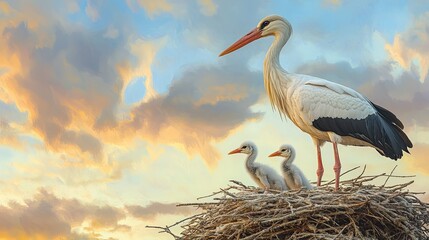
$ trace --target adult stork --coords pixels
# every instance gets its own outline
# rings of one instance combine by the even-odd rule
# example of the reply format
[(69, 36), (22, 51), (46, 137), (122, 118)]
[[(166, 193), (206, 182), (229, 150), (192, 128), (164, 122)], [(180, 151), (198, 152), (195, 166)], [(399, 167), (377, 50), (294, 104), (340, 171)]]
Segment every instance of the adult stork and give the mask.
[(243, 153), (248, 155), (246, 162), (246, 169), (252, 178), (260, 187), (265, 189), (266, 192), (269, 189), (273, 189), (283, 191), (288, 189), (284, 181), (281, 176), (277, 174), (275, 170), (265, 165), (258, 163), (254, 163), (257, 156), (257, 148), (255, 144), (251, 142), (244, 142), (236, 149), (232, 150), (229, 154), (230, 155), (232, 154)]
[(333, 144), (335, 160), (334, 168), (335, 176), (335, 190), (338, 190), (341, 164), (338, 152), (337, 144), (360, 146), (369, 146), (374, 148), (382, 155), (395, 160), (403, 156), (403, 151), (409, 153), (408, 148), (412, 148), (412, 143), (402, 130), (404, 126), (396, 116), (386, 109), (373, 103), (359, 93), (345, 86), (312, 76), (289, 73), (282, 68), (279, 61), (280, 51), (291, 36), (292, 28), (289, 22), (280, 16), (273, 15), (265, 17), (258, 23), (257, 27), (222, 52), (220, 57), (238, 49), (253, 41), (263, 37), (274, 36), (274, 40), (266, 55), (264, 62), (264, 85), (272, 105), (281, 115), (286, 116), (298, 127), (303, 131), (311, 135), (317, 150), (318, 167), (317, 172), (317, 185), (320, 186), (321, 181), (324, 170), (322, 162), (320, 147), (327, 141)]

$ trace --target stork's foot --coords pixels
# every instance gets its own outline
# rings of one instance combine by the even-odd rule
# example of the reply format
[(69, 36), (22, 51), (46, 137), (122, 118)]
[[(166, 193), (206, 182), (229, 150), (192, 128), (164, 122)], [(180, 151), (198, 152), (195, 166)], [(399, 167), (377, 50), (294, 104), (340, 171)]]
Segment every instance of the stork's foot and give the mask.
[(265, 187), (267, 188), (264, 188), (264, 190), (263, 194), (269, 194), (270, 192), (269, 193), (269, 188)]

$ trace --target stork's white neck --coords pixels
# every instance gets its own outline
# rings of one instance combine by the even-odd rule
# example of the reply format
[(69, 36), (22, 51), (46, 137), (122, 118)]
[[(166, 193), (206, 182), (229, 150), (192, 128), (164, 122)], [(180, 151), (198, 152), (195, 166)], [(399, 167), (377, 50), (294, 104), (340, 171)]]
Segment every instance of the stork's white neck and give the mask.
[(289, 116), (287, 108), (285, 104), (286, 96), (286, 92), (287, 88), (291, 85), (292, 79), (287, 76), (287, 72), (281, 67), (280, 62), (280, 53), (283, 47), (289, 39), (290, 34), (282, 33), (277, 33), (272, 44), (267, 53), (264, 62), (264, 84), (272, 106), (277, 108), (281, 114)]
[(286, 43), (288, 40), (290, 36), (288, 36), (283, 33), (276, 33), (278, 34), (274, 35), (274, 40), (267, 53), (264, 62), (264, 73), (268, 71), (265, 70), (270, 70), (274, 69), (279, 70), (285, 72), (285, 70), (281, 67), (279, 57), (280, 59), (280, 53), (283, 47)]
[(248, 155), (246, 162), (246, 166), (247, 170), (252, 172), (254, 167), (254, 163), (257, 155), (257, 149), (255, 148), (254, 147), (252, 153)]

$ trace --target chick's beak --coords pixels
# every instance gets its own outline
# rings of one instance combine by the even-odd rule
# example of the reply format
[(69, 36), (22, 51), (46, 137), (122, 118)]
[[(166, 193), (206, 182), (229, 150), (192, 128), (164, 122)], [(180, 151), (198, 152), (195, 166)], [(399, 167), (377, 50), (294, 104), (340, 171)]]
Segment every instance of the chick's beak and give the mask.
[(235, 149), (229, 152), (228, 155), (239, 153), (241, 152), (240, 148), (236, 148), (238, 149)]
[(281, 154), (281, 152), (279, 151), (277, 151), (269, 155), (269, 157), (280, 156)]

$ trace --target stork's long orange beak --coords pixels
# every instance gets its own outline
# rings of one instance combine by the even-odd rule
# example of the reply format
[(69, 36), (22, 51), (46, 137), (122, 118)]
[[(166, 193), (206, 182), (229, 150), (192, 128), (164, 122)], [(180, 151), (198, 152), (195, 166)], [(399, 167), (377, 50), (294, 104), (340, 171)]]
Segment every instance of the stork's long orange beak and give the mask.
[(227, 54), (232, 52), (260, 38), (261, 38), (261, 30), (260, 30), (257, 28), (255, 28), (247, 34), (233, 44), (222, 52), (219, 56), (220, 57)]
[(280, 156), (281, 154), (281, 152), (279, 151), (277, 151), (269, 155), (269, 157)]
[(228, 153), (228, 155), (239, 153), (242, 151), (240, 150), (242, 149), (239, 148), (235, 149)]

